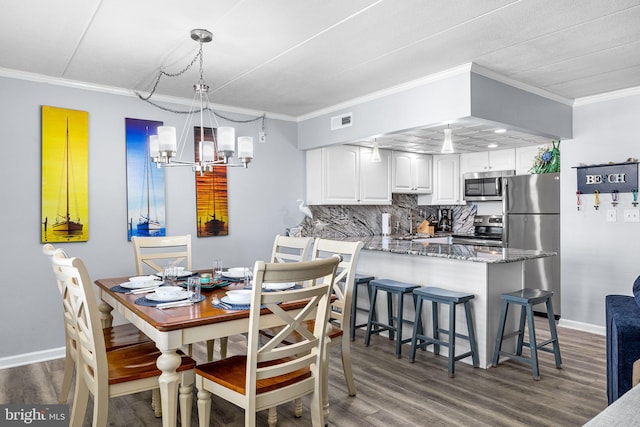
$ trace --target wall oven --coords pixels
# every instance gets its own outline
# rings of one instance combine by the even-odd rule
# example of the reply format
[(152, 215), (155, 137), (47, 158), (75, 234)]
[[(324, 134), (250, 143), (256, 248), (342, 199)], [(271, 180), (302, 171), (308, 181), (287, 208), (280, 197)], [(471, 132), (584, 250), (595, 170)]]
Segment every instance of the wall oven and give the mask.
[(502, 200), (503, 186), (503, 177), (516, 175), (514, 170), (504, 170), (506, 171), (482, 172), (465, 173), (463, 176), (464, 182), (464, 198), (468, 201), (498, 201)]

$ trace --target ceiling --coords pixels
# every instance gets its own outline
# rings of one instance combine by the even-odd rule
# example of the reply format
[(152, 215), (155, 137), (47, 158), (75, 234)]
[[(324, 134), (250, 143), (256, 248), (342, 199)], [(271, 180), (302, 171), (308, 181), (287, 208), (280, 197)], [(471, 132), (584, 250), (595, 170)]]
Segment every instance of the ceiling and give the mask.
[[(213, 42), (204, 45), (204, 78), (211, 87), (211, 102), (270, 116), (300, 119), (354, 99), (471, 62), (506, 77), (569, 100), (640, 86), (640, 0), (480, 0), (400, 0), (323, 0), (194, 0), (187, 2), (160, 0), (66, 0), (62, 3), (45, 0), (4, 0), (0, 23), (0, 66), (6, 73), (16, 70), (94, 85), (149, 91), (160, 68), (176, 73), (185, 67), (198, 51), (198, 44), (188, 36), (193, 28), (205, 28), (213, 32)], [(476, 122), (453, 123), (455, 151), (485, 149), (490, 139), (526, 145), (544, 142), (525, 134), (493, 134), (494, 125)], [(197, 64), (181, 78), (163, 78), (157, 88), (157, 94), (191, 99), (197, 76)], [(441, 144), (442, 127), (379, 140), (387, 145), (399, 140), (404, 147), (414, 139), (421, 141), (416, 150), (431, 150)]]

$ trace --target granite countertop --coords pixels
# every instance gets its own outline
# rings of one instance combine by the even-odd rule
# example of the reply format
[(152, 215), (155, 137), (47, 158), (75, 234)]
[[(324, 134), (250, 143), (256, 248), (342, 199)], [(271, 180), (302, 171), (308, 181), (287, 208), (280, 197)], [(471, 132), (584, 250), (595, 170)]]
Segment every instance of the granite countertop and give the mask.
[(391, 237), (373, 236), (371, 237), (360, 237), (344, 238), (344, 240), (360, 241), (364, 242), (363, 250), (387, 252), (398, 254), (433, 257), (485, 263), (505, 263), (522, 261), (553, 256), (557, 255), (557, 252), (528, 250), (509, 248), (499, 248), (467, 245), (430, 243), (426, 241), (411, 241), (395, 239)]

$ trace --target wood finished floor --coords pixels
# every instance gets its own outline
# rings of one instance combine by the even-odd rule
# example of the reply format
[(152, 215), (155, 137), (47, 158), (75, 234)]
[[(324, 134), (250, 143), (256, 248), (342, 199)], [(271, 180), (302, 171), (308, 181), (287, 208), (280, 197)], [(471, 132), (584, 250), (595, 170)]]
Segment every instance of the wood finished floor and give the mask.
[[(331, 412), (330, 425), (336, 426), (581, 426), (606, 407), (605, 337), (563, 328), (558, 328), (564, 369), (556, 370), (552, 354), (542, 352), (540, 356), (541, 381), (533, 381), (530, 366), (508, 360), (496, 368), (482, 370), (457, 362), (455, 379), (448, 379), (446, 358), (420, 351), (413, 365), (406, 358), (408, 344), (403, 347), (405, 358), (395, 359), (393, 343), (386, 338), (373, 336), (370, 347), (363, 346), (363, 331), (358, 331), (356, 340), (352, 345), (353, 366), (357, 389), (357, 397), (349, 397), (343, 380), (338, 348), (333, 348), (329, 379)], [(55, 403), (62, 378), (62, 359), (0, 370), (0, 403)], [(150, 391), (135, 395), (111, 399), (108, 426), (161, 426), (161, 420), (154, 417), (150, 404)], [(242, 426), (244, 422), (242, 410), (214, 396), (210, 426)], [(279, 427), (311, 425), (307, 409), (301, 419), (296, 419), (293, 414), (293, 403), (278, 407)], [(243, 338), (232, 337), (230, 341), (230, 353), (242, 352)], [(536, 319), (536, 332), (541, 340), (549, 337), (542, 319)], [(258, 414), (258, 426), (267, 426), (266, 411)], [(204, 360), (204, 348), (198, 344), (195, 355), (198, 360)], [(197, 413), (194, 396), (192, 426), (197, 426)], [(89, 414), (84, 425), (90, 426)]]

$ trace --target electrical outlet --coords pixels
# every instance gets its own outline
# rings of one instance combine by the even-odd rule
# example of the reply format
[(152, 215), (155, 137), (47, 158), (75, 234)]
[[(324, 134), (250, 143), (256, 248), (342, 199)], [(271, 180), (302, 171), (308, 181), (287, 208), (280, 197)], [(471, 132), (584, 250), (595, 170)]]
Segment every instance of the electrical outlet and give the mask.
[(617, 211), (614, 209), (608, 209), (607, 212), (607, 222), (616, 222), (617, 220)]
[(266, 133), (261, 131), (260, 133), (259, 131), (259, 135), (258, 139), (259, 143), (266, 143)]
[(624, 222), (640, 222), (640, 209), (625, 209), (624, 212)]

